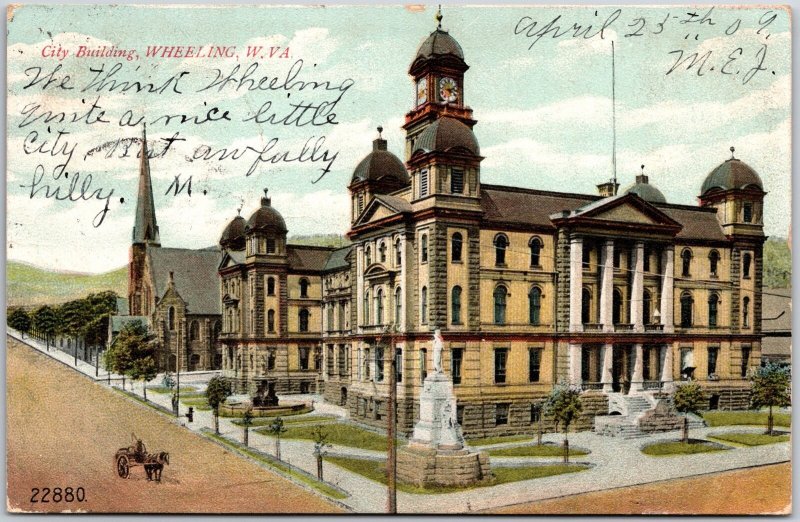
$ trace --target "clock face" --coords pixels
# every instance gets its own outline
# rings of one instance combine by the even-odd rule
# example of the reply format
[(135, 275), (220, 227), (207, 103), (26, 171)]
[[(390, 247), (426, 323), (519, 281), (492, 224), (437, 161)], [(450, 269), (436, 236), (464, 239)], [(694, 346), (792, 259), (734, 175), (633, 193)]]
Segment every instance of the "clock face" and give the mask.
[(421, 78), (417, 83), (416, 89), (417, 93), (417, 106), (421, 105), (426, 102), (428, 98), (427, 91), (427, 83), (426, 78)]
[(441, 101), (448, 103), (455, 103), (458, 99), (458, 87), (456, 82), (453, 78), (445, 77), (440, 79), (439, 84), (439, 96)]

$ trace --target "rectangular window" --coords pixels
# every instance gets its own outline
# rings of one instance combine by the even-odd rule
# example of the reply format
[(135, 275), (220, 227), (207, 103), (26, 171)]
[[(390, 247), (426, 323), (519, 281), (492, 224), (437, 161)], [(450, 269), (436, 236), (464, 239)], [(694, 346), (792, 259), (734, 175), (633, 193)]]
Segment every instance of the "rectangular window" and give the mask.
[(396, 383), (402, 383), (403, 377), (403, 365), (402, 348), (396, 348), (395, 353), (395, 359)]
[(463, 356), (463, 348), (453, 348), (451, 351), (451, 375), (453, 384), (461, 384), (461, 376)]
[(495, 418), (495, 422), (496, 426), (508, 424), (509, 410), (509, 403), (502, 403), (500, 404), (496, 404)]
[(419, 363), (420, 365), (420, 370), (421, 380), (424, 381), (427, 376), (427, 349), (421, 349), (419, 357), (420, 357)]
[(751, 345), (742, 345), (742, 349), (741, 372), (741, 377), (747, 377), (749, 367), (749, 363), (751, 350)]
[(334, 345), (328, 345), (327, 350), (327, 356), (326, 369), (329, 376), (333, 374), (335, 361), (334, 360)]
[(384, 348), (378, 346), (375, 351), (375, 370), (376, 382), (383, 382), (384, 378)]
[(464, 171), (460, 169), (455, 169), (455, 168), (451, 170), (451, 193), (456, 194), (462, 194), (464, 190)]
[(499, 348), (494, 350), (494, 379), (495, 383), (506, 383), (506, 369), (508, 349), (506, 348)]
[(266, 250), (268, 254), (272, 254), (275, 253), (276, 249), (275, 240), (271, 238), (267, 238), (266, 243)]
[(338, 349), (338, 357), (337, 359), (338, 373), (341, 377), (346, 375), (346, 360), (345, 349), (343, 346), (339, 346)]
[(306, 347), (299, 347), (298, 350), (299, 362), (300, 370), (309, 370), (309, 349)]
[(708, 358), (707, 365), (708, 375), (716, 374), (716, 370), (719, 351), (719, 347), (708, 347)]
[(345, 301), (340, 301), (339, 304), (337, 327), (339, 331), (344, 331), (345, 329), (344, 323), (345, 319)]
[(752, 203), (744, 203), (743, 208), (743, 222), (746, 223), (751, 223), (753, 218), (753, 208)]
[(370, 380), (371, 373), (370, 372), (370, 350), (365, 348), (364, 353), (364, 360), (363, 358), (364, 366), (364, 379), (366, 380)]
[(529, 382), (539, 382), (540, 378), (541, 359), (542, 349), (540, 348), (529, 348)]
[(333, 331), (334, 323), (334, 305), (330, 303), (327, 307), (327, 327), (328, 331)]
[(427, 169), (423, 169), (420, 173), (420, 198), (427, 196), (428, 194), (429, 171)]

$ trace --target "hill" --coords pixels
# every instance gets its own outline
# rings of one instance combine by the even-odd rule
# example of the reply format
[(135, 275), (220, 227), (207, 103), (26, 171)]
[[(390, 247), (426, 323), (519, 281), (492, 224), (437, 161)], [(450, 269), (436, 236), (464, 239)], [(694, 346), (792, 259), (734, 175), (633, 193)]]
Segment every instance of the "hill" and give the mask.
[(90, 293), (106, 290), (111, 290), (122, 296), (127, 295), (127, 283), (128, 273), (127, 266), (108, 272), (100, 274), (82, 274), (52, 271), (19, 262), (9, 261), (6, 268), (6, 297), (8, 306), (36, 306), (44, 304), (56, 304), (83, 297)]

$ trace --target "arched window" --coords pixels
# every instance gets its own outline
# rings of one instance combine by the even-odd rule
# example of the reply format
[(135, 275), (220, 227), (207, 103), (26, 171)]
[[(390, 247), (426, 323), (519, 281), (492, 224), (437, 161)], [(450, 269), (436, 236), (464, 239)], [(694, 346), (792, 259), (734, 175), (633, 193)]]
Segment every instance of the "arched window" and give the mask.
[(540, 325), (541, 305), (541, 290), (537, 287), (532, 287), (529, 293), (529, 321), (531, 325)]
[(622, 297), (622, 293), (619, 288), (614, 288), (612, 299), (612, 320), (613, 324), (620, 324), (622, 321), (623, 313), (623, 307), (622, 305), (623, 301)]
[(591, 291), (587, 288), (583, 288), (582, 291), (581, 310), (582, 324), (592, 323), (591, 316)]
[(170, 331), (174, 331), (175, 329), (175, 308), (171, 306), (168, 310), (168, 327)]
[(375, 300), (376, 320), (375, 324), (382, 325), (384, 317), (383, 316), (384, 307), (383, 300), (383, 291), (381, 288), (377, 288), (375, 295)]
[(401, 242), (398, 238), (395, 242), (395, 263), (398, 268), (402, 265), (402, 257)]
[(305, 298), (309, 297), (308, 296), (309, 281), (305, 278), (301, 278), (299, 282), (300, 290), (300, 297)]
[(275, 278), (273, 277), (268, 277), (267, 282), (267, 295), (271, 296), (275, 295)]
[(459, 286), (454, 286), (451, 291), (451, 322), (454, 324), (461, 324), (461, 300), (462, 288)]
[(680, 300), (681, 312), (681, 327), (692, 327), (693, 315), (693, 299), (691, 293), (685, 291), (681, 296)]
[(651, 323), (652, 296), (651, 292), (645, 289), (643, 293), (643, 305), (642, 314), (643, 324), (647, 325)]
[(718, 265), (720, 258), (720, 253), (716, 250), (712, 250), (709, 255), (709, 259), (710, 275), (715, 277), (719, 274), (717, 272), (718, 270)]
[(382, 241), (380, 244), (378, 249), (379, 253), (380, 262), (385, 264), (387, 257), (386, 255), (387, 249), (385, 242)]
[(720, 301), (719, 296), (715, 293), (710, 293), (708, 300), (708, 309), (709, 327), (716, 327), (718, 322), (718, 306)]
[(267, 320), (268, 332), (274, 332), (275, 330), (275, 312), (273, 309), (269, 309), (267, 315)]
[(428, 312), (427, 291), (427, 287), (422, 287), (421, 292), (421, 304), (420, 308), (421, 312), (421, 324), (427, 324), (428, 320)]
[(534, 237), (529, 240), (530, 256), (530, 263), (531, 267), (536, 267), (540, 266), (540, 256), (542, 243), (538, 237)]
[(451, 258), (453, 262), (462, 262), (462, 253), (463, 237), (461, 233), (457, 232), (453, 234), (451, 242)]
[(401, 288), (397, 287), (395, 290), (395, 298), (394, 296), (395, 301), (394, 306), (395, 320), (395, 324), (398, 328), (401, 324), (402, 312), (402, 295)]
[(499, 234), (494, 238), (495, 255), (496, 259), (495, 262), (496, 266), (500, 266), (505, 265), (506, 261), (505, 257), (506, 255), (506, 251), (509, 245), (508, 238), (503, 234)]
[(745, 253), (743, 257), (742, 267), (743, 277), (748, 279), (750, 276), (750, 266), (751, 268), (752, 257), (750, 253)]
[(420, 241), (421, 247), (420, 246), (421, 254), (421, 262), (425, 264), (428, 260), (428, 239), (427, 234), (423, 234)]
[(506, 287), (502, 285), (498, 285), (495, 290), (493, 295), (494, 297), (494, 323), (498, 325), (503, 325), (506, 321), (506, 311), (507, 291)]
[(365, 247), (365, 267), (369, 267), (372, 263), (371, 250), (370, 246)]
[(190, 325), (190, 341), (194, 341), (199, 339), (199, 323), (196, 321), (192, 321)]
[(746, 296), (743, 300), (742, 314), (742, 326), (745, 328), (749, 328), (749, 310), (750, 298)]
[(370, 291), (367, 289), (364, 295), (363, 308), (363, 325), (371, 325), (370, 319), (371, 321), (370, 310)]
[(692, 252), (688, 249), (684, 249), (681, 254), (682, 264), (682, 277), (689, 277), (690, 273), (690, 269), (692, 257)]
[(310, 313), (308, 309), (304, 308), (299, 311), (298, 317), (299, 315), (299, 332), (309, 332), (309, 319)]

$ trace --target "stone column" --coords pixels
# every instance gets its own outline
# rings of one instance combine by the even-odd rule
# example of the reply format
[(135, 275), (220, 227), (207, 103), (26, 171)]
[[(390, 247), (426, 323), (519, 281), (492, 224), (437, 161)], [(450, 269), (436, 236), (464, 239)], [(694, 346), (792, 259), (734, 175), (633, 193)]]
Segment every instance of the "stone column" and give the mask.
[(583, 246), (583, 238), (579, 236), (572, 236), (570, 240), (570, 325), (569, 330), (572, 332), (583, 332), (582, 317), (582, 278), (583, 270), (582, 266)]
[(582, 382), (582, 344), (569, 344), (569, 384), (576, 386), (581, 386)]
[(634, 367), (631, 382), (630, 393), (639, 392), (643, 390), (643, 367), (644, 363), (643, 350), (643, 345), (640, 343), (636, 343), (634, 349)]
[(662, 279), (660, 313), (664, 333), (674, 333), (674, 246), (670, 245), (663, 250), (662, 255), (662, 264), (664, 271)]
[(613, 390), (613, 377), (612, 373), (613, 365), (613, 344), (604, 344), (601, 349), (601, 360), (602, 364), (601, 377), (601, 382), (603, 386), (603, 393), (611, 393)]
[(600, 321), (604, 332), (614, 332), (613, 317), (613, 282), (614, 268), (613, 264), (614, 252), (614, 240), (607, 240), (604, 245), (601, 251), (601, 260), (602, 276), (600, 296)]
[(673, 375), (673, 364), (672, 345), (666, 345), (661, 347), (661, 374), (660, 379), (662, 383), (662, 390), (669, 393), (674, 389)]
[(400, 279), (401, 291), (401, 307), (400, 324), (396, 326), (398, 331), (406, 332), (406, 318), (410, 309), (407, 299), (408, 294), (407, 289), (410, 283), (407, 276), (408, 270), (408, 262), (409, 256), (407, 255), (406, 240), (405, 235), (400, 237), (401, 261)]
[(356, 313), (357, 325), (351, 325), (351, 331), (361, 332), (362, 330), (361, 325), (369, 323), (364, 316), (363, 302), (364, 292), (364, 250), (363, 245), (358, 245), (356, 252), (356, 301), (357, 315)]
[(643, 317), (643, 275), (644, 253), (644, 243), (640, 241), (635, 242), (634, 257), (634, 271), (631, 294), (630, 319), (635, 332), (644, 332)]

